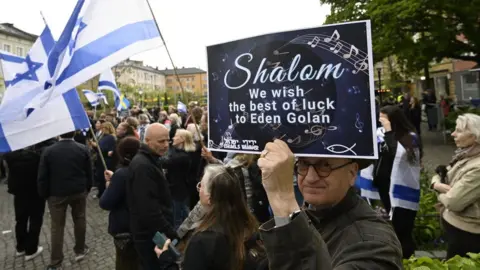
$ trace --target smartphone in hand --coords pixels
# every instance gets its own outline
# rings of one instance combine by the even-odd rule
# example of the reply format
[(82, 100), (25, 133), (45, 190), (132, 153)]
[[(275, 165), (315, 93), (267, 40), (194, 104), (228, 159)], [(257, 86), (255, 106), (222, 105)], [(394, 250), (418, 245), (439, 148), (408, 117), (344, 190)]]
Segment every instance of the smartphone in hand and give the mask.
[[(168, 238), (162, 233), (158, 232), (157, 231), (152, 240), (158, 248), (163, 249), (164, 245)], [(178, 242), (175, 238), (169, 245), (169, 249), (176, 258), (178, 258), (182, 255), (181, 254), (177, 249), (175, 246)]]

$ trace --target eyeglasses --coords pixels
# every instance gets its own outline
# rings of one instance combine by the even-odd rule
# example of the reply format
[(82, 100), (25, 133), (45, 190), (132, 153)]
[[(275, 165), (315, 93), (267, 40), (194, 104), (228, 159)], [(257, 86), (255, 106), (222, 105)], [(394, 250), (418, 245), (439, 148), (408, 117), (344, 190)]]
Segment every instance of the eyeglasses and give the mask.
[(302, 176), (306, 176), (308, 173), (310, 167), (312, 166), (319, 177), (328, 177), (331, 173), (332, 171), (340, 169), (348, 165), (353, 163), (353, 161), (350, 161), (344, 164), (334, 167), (333, 167), (325, 161), (322, 161), (318, 163), (308, 163), (302, 160), (298, 160), (295, 164), (295, 173), (298, 175)]

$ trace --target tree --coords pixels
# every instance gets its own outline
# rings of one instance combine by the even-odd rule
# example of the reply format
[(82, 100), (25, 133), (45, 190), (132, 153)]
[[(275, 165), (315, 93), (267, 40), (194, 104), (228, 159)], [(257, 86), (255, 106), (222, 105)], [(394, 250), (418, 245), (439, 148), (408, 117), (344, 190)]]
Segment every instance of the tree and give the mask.
[(432, 60), (440, 61), (444, 58), (451, 58), (472, 61), (480, 63), (480, 0), (399, 0), (395, 1), (387, 0), (320, 0), (321, 4), (331, 4), (331, 14), (327, 18), (327, 23), (331, 23), (358, 20), (370, 19), (372, 23), (373, 50), (377, 61), (391, 55), (396, 55), (400, 62), (404, 63), (408, 71), (417, 71), (423, 69), (428, 69), (428, 63)]

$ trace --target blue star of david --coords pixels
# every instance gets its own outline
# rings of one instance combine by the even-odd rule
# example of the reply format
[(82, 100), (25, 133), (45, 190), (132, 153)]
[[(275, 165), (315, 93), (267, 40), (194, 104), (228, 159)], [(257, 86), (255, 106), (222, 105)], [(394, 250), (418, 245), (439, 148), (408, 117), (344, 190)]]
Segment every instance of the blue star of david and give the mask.
[(74, 48), (76, 47), (76, 43), (78, 35), (80, 34), (82, 30), (84, 30), (87, 25), (81, 20), (84, 18), (79, 18), (77, 21), (75, 26), (74, 29), (77, 28), (77, 30), (75, 34), (70, 41), (68, 46), (69, 52), (70, 57), (73, 53)]
[(39, 68), (43, 66), (43, 63), (36, 62), (32, 61), (29, 55), (28, 54), (24, 61), (27, 65), (28, 69), (25, 73), (17, 73), (14, 78), (14, 79), (10, 81), (6, 81), (5, 83), (7, 87), (14, 85), (23, 80), (39, 81), (36, 72)]

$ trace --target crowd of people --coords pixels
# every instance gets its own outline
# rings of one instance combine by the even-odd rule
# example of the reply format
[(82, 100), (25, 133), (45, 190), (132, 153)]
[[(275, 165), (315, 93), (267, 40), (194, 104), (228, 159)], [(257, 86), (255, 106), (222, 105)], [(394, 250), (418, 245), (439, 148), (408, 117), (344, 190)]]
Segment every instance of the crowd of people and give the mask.
[[(8, 191), (13, 194), (16, 220), (16, 256), (25, 256), (25, 260), (32, 260), (43, 252), (39, 239), (46, 204), (49, 209), (51, 221), (50, 270), (61, 269), (63, 258), (63, 238), (67, 207), (70, 206), (75, 236), (75, 260), (79, 261), (85, 258), (90, 250), (85, 240), (87, 195), (94, 196), (102, 209), (110, 212), (108, 230), (116, 251), (116, 269), (153, 269), (216, 270), (264, 269), (402, 269), (402, 258), (409, 258), (415, 250), (412, 232), (420, 198), (418, 187), (423, 153), (419, 127), (408, 118), (412, 115), (399, 105), (388, 105), (379, 109), (379, 121), (381, 125), (378, 160), (308, 157), (295, 158), (285, 141), (277, 140), (267, 144), (261, 155), (211, 152), (205, 147), (208, 141), (208, 113), (196, 102), (190, 102), (187, 113), (178, 112), (172, 105), (167, 110), (132, 108), (127, 117), (119, 117), (113, 112), (95, 117), (94, 112), (88, 112), (93, 130), (86, 132), (71, 132), (24, 149), (4, 154), (8, 170)], [(480, 241), (471, 241), (480, 237), (480, 165), (480, 117), (471, 113), (459, 117), (453, 136), (458, 149), (450, 165), (440, 166), (432, 180), (432, 189), (438, 191), (439, 207), (448, 242), (448, 257), (480, 251)], [(373, 210), (367, 201), (360, 197), (355, 185), (360, 171), (373, 167), (373, 183), (378, 189), (382, 203), (389, 214), (390, 222)], [(153, 241), (159, 233), (165, 237), (165, 244)], [(295, 191), (294, 176), (297, 181), (302, 200)], [(398, 168), (407, 168), (408, 175)], [(399, 156), (404, 162), (398, 165)]]

